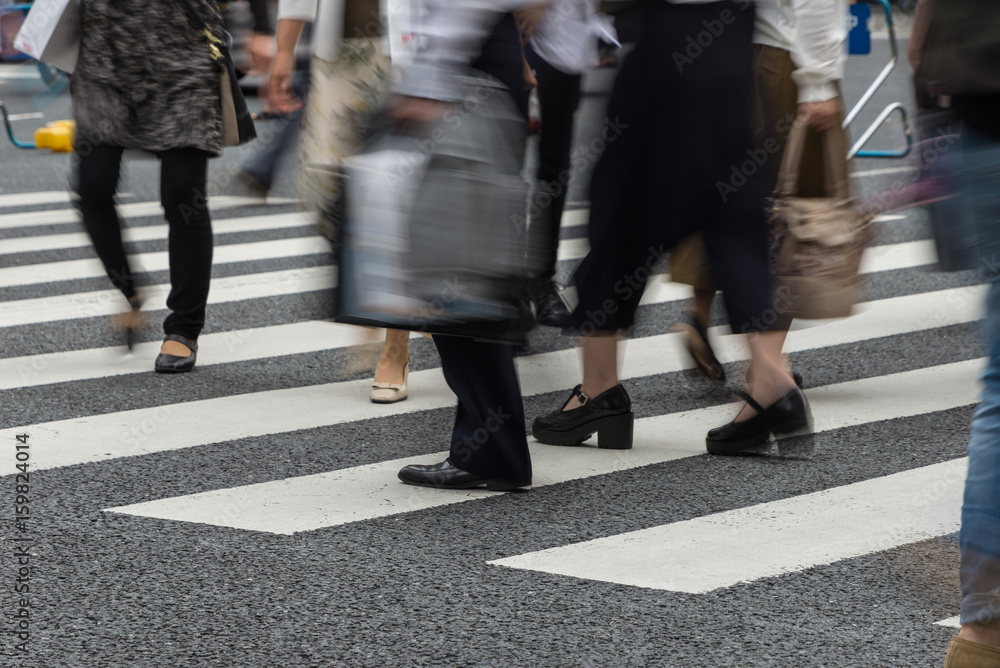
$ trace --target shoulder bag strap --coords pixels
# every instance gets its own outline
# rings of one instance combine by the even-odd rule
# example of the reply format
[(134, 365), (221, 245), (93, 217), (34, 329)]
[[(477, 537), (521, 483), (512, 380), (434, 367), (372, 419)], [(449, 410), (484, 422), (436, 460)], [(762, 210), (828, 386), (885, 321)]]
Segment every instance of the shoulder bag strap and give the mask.
[(190, 0), (178, 0), (183, 7), (187, 15), (201, 34), (205, 36), (208, 41), (213, 60), (219, 61), (223, 59), (223, 55), (219, 47), (224, 43), (213, 34), (210, 28)]
[(798, 180), (807, 129), (807, 124), (802, 118), (797, 116), (793, 124), (784, 152), (778, 177), (775, 195), (779, 197), (788, 197), (798, 194)]
[(847, 166), (845, 132), (842, 127), (838, 126), (829, 129), (824, 132), (824, 167), (825, 189), (828, 197), (847, 200), (850, 196), (850, 186)]

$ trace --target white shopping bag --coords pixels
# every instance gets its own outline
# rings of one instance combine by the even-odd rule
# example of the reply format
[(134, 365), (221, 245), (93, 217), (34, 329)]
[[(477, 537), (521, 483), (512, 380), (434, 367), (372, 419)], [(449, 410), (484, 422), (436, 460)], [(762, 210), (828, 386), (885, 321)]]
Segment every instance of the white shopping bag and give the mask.
[(35, 0), (14, 42), (15, 48), (37, 60), (44, 62), (68, 73), (72, 73), (76, 64), (80, 46), (80, 0)]

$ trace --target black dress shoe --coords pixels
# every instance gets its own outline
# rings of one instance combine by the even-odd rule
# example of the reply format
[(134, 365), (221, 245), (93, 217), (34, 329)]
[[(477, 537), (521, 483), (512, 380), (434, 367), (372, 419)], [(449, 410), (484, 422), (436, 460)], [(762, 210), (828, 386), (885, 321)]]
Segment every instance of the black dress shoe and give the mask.
[(560, 327), (565, 320), (570, 316), (571, 312), (561, 297), (558, 285), (553, 280), (544, 280), (536, 283), (531, 290), (531, 297), (536, 307), (536, 321), (543, 326)]
[(734, 421), (709, 431), (706, 440), (707, 451), (711, 454), (732, 455), (759, 453), (769, 449), (769, 435), (782, 436), (790, 436), (810, 433), (812, 429), (811, 412), (805, 396), (799, 388), (792, 390), (765, 409), (748, 394), (741, 392), (736, 393), (758, 412), (747, 420), (739, 422)]
[(519, 481), (472, 474), (456, 467), (449, 460), (445, 461), (434, 465), (410, 465), (401, 469), (398, 474), (399, 479), (406, 484), (444, 489), (467, 489), (485, 486), (487, 490), (498, 491), (506, 491), (531, 485), (531, 481)]
[[(579, 384), (574, 388), (570, 397), (559, 410), (536, 418), (533, 424), (532, 433), (535, 439), (544, 444), (569, 446), (580, 444), (594, 434), (598, 433), (598, 447), (605, 449), (628, 449), (632, 448), (634, 415), (631, 411), (630, 398), (620, 384), (591, 399), (583, 394)], [(568, 411), (561, 410), (575, 397), (579, 397), (584, 405)]]
[(185, 337), (175, 334), (170, 334), (165, 337), (164, 341), (175, 341), (183, 344), (191, 350), (191, 354), (184, 357), (166, 354), (161, 352), (154, 361), (154, 371), (161, 373), (178, 373), (191, 371), (194, 367), (196, 362), (197, 346), (196, 342)]

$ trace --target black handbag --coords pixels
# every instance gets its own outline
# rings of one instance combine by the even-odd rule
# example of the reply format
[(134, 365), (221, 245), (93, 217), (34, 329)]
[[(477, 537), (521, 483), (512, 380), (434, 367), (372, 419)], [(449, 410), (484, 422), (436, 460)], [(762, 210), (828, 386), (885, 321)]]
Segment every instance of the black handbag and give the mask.
[(221, 112), (223, 124), (223, 146), (237, 146), (251, 141), (257, 137), (253, 120), (238, 82), (238, 78), (228, 44), (217, 38), (189, 0), (180, 0), (188, 16), (198, 29), (207, 39), (213, 60), (220, 71), (220, 90)]

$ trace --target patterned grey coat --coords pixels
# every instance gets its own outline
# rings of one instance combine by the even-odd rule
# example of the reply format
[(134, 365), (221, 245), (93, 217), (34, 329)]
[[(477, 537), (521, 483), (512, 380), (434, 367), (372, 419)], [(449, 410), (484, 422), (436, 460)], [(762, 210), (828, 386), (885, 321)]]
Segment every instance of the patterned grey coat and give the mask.
[[(102, 143), (157, 152), (175, 148), (197, 148), (216, 155), (222, 151), (222, 130), (219, 74), (212, 60), (207, 40), (187, 17), (181, 0), (83, 0), (81, 48), (71, 85), (79, 148), (81, 142)], [(216, 0), (190, 0), (218, 37), (222, 36), (222, 19)]]

